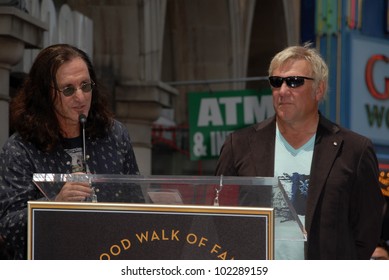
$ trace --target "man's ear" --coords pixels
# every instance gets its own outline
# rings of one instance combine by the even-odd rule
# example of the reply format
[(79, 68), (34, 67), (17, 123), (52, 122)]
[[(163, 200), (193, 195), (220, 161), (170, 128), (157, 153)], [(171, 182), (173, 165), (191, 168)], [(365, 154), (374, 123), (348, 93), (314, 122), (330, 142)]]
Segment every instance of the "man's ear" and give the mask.
[(315, 96), (316, 100), (318, 101), (322, 101), (324, 98), (325, 93), (326, 89), (325, 87), (326, 87), (324, 82), (322, 81), (320, 81), (316, 89)]

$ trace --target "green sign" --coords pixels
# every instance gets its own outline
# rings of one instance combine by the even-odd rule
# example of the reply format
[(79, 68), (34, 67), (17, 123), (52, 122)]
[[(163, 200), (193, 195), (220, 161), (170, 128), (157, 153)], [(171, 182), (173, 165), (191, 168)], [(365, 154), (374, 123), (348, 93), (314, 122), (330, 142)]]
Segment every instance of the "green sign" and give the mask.
[(188, 93), (189, 122), (190, 154), (191, 160), (208, 159), (214, 159), (218, 157), (222, 145), (227, 135), (233, 131), (238, 129), (261, 121), (274, 114), (271, 92), (270, 88), (263, 90), (248, 90), (230, 91), (208, 92), (192, 92)]

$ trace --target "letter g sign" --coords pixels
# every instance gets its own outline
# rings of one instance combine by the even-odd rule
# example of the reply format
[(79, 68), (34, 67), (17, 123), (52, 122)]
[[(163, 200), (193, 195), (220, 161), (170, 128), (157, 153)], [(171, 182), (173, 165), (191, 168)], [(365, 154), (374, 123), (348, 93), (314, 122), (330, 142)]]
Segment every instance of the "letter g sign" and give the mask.
[(374, 64), (378, 61), (382, 61), (386, 63), (389, 63), (389, 58), (384, 55), (378, 55), (378, 54), (370, 57), (367, 63), (365, 71), (365, 78), (367, 87), (371, 95), (375, 98), (379, 100), (384, 100), (389, 99), (389, 77), (385, 77), (385, 89), (383, 93), (380, 92), (379, 93), (374, 84), (373, 74), (373, 70)]

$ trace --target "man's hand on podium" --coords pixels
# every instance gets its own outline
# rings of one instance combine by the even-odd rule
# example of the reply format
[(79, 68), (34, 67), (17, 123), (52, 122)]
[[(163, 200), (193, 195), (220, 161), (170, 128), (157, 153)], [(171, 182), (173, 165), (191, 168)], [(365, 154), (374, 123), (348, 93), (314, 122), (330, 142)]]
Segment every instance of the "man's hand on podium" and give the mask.
[[(66, 182), (54, 200), (58, 202), (63, 201), (84, 201), (92, 195), (93, 191), (89, 183), (87, 182)], [(74, 173), (77, 174), (83, 174), (81, 173)]]

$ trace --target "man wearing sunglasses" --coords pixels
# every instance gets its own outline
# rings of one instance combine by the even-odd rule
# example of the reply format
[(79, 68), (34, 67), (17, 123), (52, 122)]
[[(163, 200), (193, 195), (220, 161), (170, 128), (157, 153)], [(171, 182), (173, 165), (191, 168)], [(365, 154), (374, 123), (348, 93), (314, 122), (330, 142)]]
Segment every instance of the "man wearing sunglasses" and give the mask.
[[(378, 164), (372, 142), (367, 138), (344, 128), (326, 119), (319, 111), (319, 104), (325, 97), (328, 86), (328, 68), (318, 52), (307, 44), (303, 46), (294, 46), (284, 49), (272, 59), (269, 69), (269, 83), (271, 87), (275, 112), (274, 116), (250, 127), (239, 130), (230, 134), (222, 147), (216, 169), (216, 175), (278, 177), (288, 194), (288, 198), (303, 225), (307, 238), (306, 242), (288, 242), (283, 249), (275, 247), (276, 258), (304, 259), (369, 259), (380, 237), (383, 207), (383, 198), (380, 190)], [(240, 192), (242, 202), (249, 205), (255, 205), (256, 194), (253, 190)]]
[[(140, 174), (128, 132), (124, 125), (114, 119), (102, 91), (98, 84), (95, 71), (87, 54), (78, 48), (65, 44), (59, 44), (45, 48), (38, 54), (24, 83), (16, 96), (10, 103), (11, 123), (16, 132), (6, 142), (0, 154), (0, 238), (3, 242), (2, 247), (12, 259), (26, 259), (27, 241), (27, 201), (32, 200), (44, 199), (43, 195), (34, 184), (32, 180), (34, 173), (55, 173), (68, 174), (72, 173), (115, 174)], [(66, 182), (54, 199), (58, 201), (84, 201), (90, 199), (93, 193), (91, 188), (87, 183)], [(144, 202), (141, 190), (135, 187), (120, 193), (124, 202)], [(82, 135), (86, 133), (86, 141)]]

